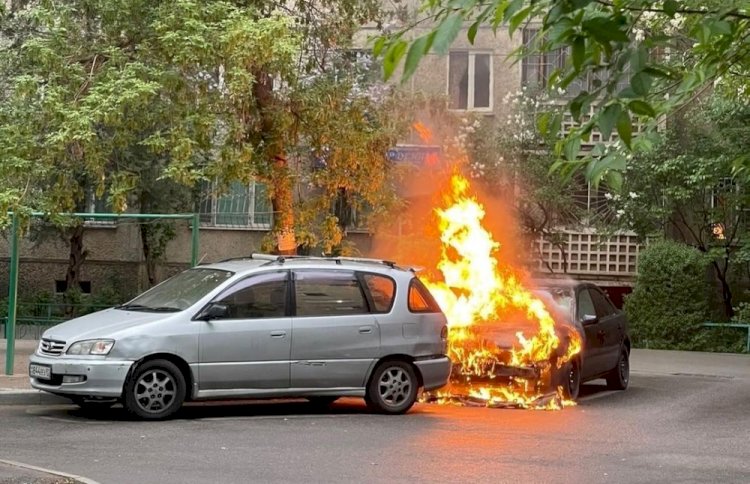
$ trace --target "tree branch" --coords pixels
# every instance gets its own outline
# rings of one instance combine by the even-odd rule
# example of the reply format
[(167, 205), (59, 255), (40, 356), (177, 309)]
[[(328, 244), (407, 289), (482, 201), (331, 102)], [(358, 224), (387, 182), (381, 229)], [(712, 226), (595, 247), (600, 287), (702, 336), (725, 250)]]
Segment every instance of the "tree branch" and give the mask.
[[(722, 12), (702, 9), (680, 8), (675, 11), (675, 13), (689, 15), (696, 15), (717, 14)], [(627, 6), (622, 8), (629, 11), (636, 12), (650, 12), (667, 14), (666, 10), (662, 8), (652, 7), (639, 7)], [(723, 17), (732, 17), (742, 19), (750, 19), (750, 15), (744, 14), (735, 9), (728, 12), (723, 13)], [(604, 0), (595, 0), (596, 3), (611, 8), (615, 8), (615, 6), (612, 2)]]

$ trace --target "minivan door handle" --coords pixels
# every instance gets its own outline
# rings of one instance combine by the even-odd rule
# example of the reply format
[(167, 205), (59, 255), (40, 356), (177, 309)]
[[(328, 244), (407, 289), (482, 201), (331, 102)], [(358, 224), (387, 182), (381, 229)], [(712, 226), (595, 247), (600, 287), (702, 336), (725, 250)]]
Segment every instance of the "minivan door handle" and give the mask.
[(374, 331), (373, 330), (372, 326), (363, 326), (359, 327), (359, 333), (362, 334), (370, 334)]
[(272, 331), (269, 335), (273, 338), (282, 338), (286, 336), (287, 332), (282, 330), (278, 330), (276, 331)]

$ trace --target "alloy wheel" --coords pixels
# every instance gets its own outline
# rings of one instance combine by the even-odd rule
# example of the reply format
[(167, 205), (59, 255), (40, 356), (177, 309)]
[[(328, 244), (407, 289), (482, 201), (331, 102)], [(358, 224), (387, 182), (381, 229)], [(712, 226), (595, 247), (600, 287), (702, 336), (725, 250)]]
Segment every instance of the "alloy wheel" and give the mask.
[(175, 399), (176, 391), (176, 385), (172, 376), (166, 371), (159, 369), (154, 369), (143, 374), (137, 382), (134, 388), (135, 400), (137, 404), (143, 411), (151, 413), (158, 413), (169, 407)]

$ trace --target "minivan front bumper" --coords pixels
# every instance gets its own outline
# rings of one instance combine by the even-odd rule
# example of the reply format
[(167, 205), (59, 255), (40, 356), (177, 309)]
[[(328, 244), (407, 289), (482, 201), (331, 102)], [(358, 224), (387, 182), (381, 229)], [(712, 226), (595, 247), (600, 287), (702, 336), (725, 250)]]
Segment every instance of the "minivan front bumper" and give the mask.
[[(34, 354), (30, 359), (30, 364), (43, 365), (51, 368), (52, 378), (49, 380), (30, 377), (31, 387), (60, 395), (74, 395), (98, 397), (121, 397), (124, 383), (130, 368), (134, 362), (126, 360), (92, 359), (82, 358), (70, 358), (66, 356), (50, 357)], [(83, 381), (67, 383), (62, 380), (66, 375), (70, 378), (83, 377)]]
[(414, 362), (415, 366), (420, 370), (423, 382), (423, 387), (425, 391), (433, 390), (442, 387), (446, 385), (450, 376), (452, 363), (446, 355), (441, 357), (418, 360)]

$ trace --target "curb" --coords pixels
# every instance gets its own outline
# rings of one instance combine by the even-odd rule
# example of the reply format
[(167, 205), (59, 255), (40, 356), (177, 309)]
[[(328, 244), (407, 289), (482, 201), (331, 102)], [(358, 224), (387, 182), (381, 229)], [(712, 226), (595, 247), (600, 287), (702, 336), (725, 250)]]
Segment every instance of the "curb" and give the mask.
[(26, 469), (43, 473), (74, 480), (78, 483), (85, 484), (99, 484), (98, 482), (91, 479), (76, 475), (39, 467), (18, 462), (0, 459), (0, 463), (13, 467), (17, 467), (22, 469)]
[(63, 397), (38, 390), (0, 390), (0, 405), (45, 405), (68, 404), (72, 402), (68, 399)]

